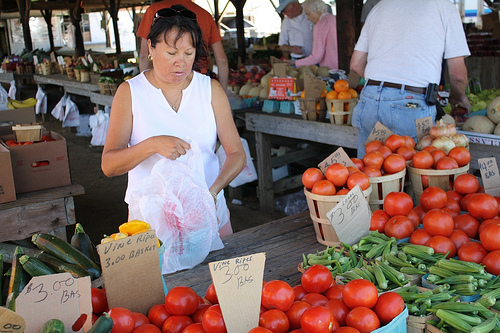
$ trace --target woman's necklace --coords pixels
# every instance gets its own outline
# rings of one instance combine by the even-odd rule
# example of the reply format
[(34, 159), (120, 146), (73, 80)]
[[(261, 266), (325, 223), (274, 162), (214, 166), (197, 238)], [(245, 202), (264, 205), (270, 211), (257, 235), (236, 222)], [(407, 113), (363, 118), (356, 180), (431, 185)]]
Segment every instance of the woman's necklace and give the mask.
[(170, 102), (170, 101), (159, 85), (153, 72), (152, 75), (156, 85), (162, 92), (166, 100), (171, 107), (176, 113), (182, 99), (183, 94), (182, 90), (183, 92), (184, 86), (181, 90), (180, 93), (177, 98), (175, 102), (175, 103)]

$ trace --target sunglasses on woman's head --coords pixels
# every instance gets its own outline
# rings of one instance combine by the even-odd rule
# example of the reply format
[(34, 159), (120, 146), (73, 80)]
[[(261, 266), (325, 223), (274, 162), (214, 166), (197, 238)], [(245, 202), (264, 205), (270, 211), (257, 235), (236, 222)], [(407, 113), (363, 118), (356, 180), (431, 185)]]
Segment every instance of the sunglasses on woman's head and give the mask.
[(165, 8), (157, 11), (156, 13), (152, 24), (153, 24), (157, 21), (162, 18), (168, 18), (173, 17), (179, 15), (188, 19), (195, 21), (197, 20), (197, 17), (195, 13), (187, 9), (178, 10), (171, 8)]

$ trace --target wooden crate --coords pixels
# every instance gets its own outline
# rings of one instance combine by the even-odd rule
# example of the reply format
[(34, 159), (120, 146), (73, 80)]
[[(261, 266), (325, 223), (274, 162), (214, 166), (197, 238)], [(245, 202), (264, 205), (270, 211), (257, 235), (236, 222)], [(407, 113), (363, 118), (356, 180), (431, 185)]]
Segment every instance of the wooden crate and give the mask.
[(40, 124), (37, 124), (33, 125), (16, 125), (12, 127), (12, 130), (15, 136), (17, 142), (29, 142), (40, 141), (42, 136), (42, 132), (43, 126)]

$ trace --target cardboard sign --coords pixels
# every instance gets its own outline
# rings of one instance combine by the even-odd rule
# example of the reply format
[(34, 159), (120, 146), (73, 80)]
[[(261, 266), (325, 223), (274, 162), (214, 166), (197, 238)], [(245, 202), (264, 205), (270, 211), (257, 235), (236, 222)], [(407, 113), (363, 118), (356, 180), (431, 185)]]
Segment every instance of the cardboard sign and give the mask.
[(269, 91), (268, 98), (278, 100), (296, 100), (294, 95), (296, 91), (295, 88), (295, 78), (270, 78), (269, 83)]
[(318, 166), (318, 167), (324, 174), (328, 166), (329, 166), (336, 163), (339, 163), (347, 167), (348, 166), (355, 166), (355, 165), (349, 157), (342, 147), (340, 147), (330, 155), (321, 162)]
[(364, 196), (359, 185), (356, 185), (334, 208), (327, 213), (327, 217), (334, 229), (340, 241), (351, 245), (356, 243), (364, 236), (368, 235), (370, 225), (371, 211), (367, 201)]
[(320, 97), (324, 89), (325, 89), (326, 83), (325, 81), (319, 78), (315, 77), (311, 75), (307, 72), (305, 72), (304, 75), (304, 84), (305, 98), (316, 98)]
[(26, 321), (18, 314), (4, 307), (0, 307), (0, 333), (23, 333), (25, 329), (26, 325)]
[(285, 78), (287, 77), (286, 72), (286, 66), (287, 66), (285, 62), (275, 57), (271, 57), (270, 59), (274, 74), (276, 76), (279, 78)]
[(164, 302), (165, 298), (159, 259), (159, 255), (155, 231), (149, 231), (107, 243), (97, 245), (97, 249), (99, 253), (106, 289), (108, 304), (110, 308), (115, 307), (124, 307), (134, 312), (139, 312), (147, 314), (151, 306)]
[(258, 326), (263, 282), (263, 274), (265, 262), (265, 253), (258, 253), (251, 255), (209, 263), (209, 268), (228, 333), (246, 333), (251, 329)]
[(16, 313), (23, 317), (26, 322), (25, 333), (38, 333), (41, 329), (46, 321), (50, 319), (58, 319), (62, 321), (69, 332), (71, 327), (82, 314), (87, 314), (87, 319), (83, 327), (79, 332), (88, 331), (91, 326), (92, 309), (91, 296), (91, 286), (90, 277), (75, 278), (69, 273), (59, 273), (45, 276), (33, 277), (23, 290), (16, 300)]
[(389, 136), (393, 134), (394, 133), (390, 130), (384, 125), (378, 121), (377, 121), (370, 134), (364, 144), (365, 145), (369, 142), (374, 140), (378, 140), (384, 142)]
[(495, 157), (484, 158), (478, 159), (479, 168), (481, 173), (482, 180), (485, 192), (493, 196), (498, 196), (500, 192), (500, 179), (498, 167)]
[(433, 125), (433, 118), (429, 116), (429, 117), (420, 118), (415, 120), (416, 129), (417, 135), (417, 139), (419, 140), (425, 136), (429, 134), (430, 129)]
[(50, 55), (50, 59), (52, 63), (56, 63), (56, 57), (54, 52), (51, 52)]

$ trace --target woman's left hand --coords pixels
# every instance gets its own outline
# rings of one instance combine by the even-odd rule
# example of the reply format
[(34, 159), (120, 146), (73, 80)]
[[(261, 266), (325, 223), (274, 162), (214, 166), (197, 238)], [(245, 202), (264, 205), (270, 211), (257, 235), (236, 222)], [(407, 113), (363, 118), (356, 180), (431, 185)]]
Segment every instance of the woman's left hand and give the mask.
[(177, 137), (164, 135), (159, 136), (151, 137), (152, 141), (152, 145), (154, 148), (155, 152), (163, 156), (168, 159), (175, 160), (181, 156), (186, 154), (186, 150), (191, 149), (189, 143)]

